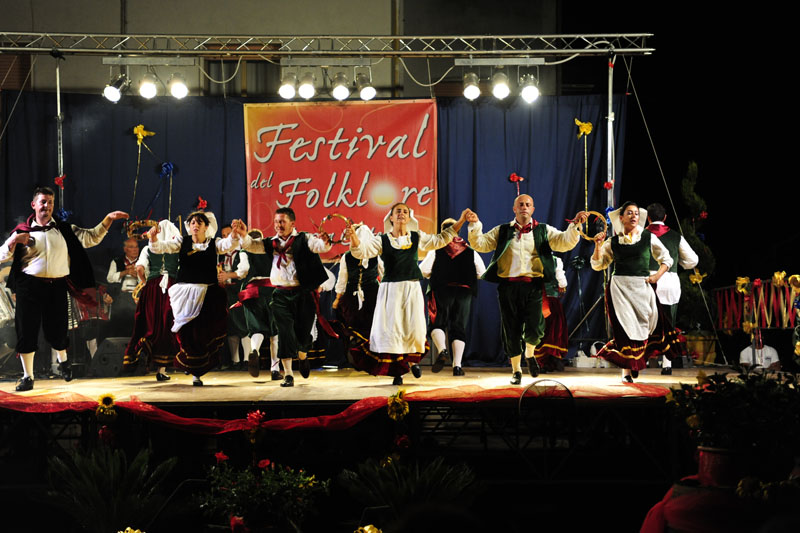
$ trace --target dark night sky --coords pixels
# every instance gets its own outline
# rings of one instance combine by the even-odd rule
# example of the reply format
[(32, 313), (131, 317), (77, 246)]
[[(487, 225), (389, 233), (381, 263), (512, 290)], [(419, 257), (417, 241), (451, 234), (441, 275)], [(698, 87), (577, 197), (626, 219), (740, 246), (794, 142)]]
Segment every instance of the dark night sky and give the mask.
[[(683, 217), (680, 181), (690, 159), (699, 163), (698, 192), (708, 203), (709, 220), (702, 230), (718, 264), (716, 276), (708, 281), (711, 287), (733, 284), (736, 275), (767, 278), (777, 269), (800, 274), (797, 250), (800, 246), (795, 218), (797, 199), (797, 161), (800, 151), (790, 121), (796, 115), (785, 92), (790, 74), (780, 51), (788, 48), (779, 35), (780, 13), (752, 12), (739, 14), (699, 12), (695, 6), (678, 2), (623, 2), (599, 3), (573, 10), (562, 7), (562, 33), (602, 33), (643, 32), (656, 34), (648, 43), (657, 50), (652, 56), (634, 58), (632, 74), (678, 214)], [(634, 98), (629, 97), (628, 124), (623, 171), (622, 200), (631, 199), (645, 205), (656, 200), (668, 206), (667, 195)], [(615, 71), (615, 91), (625, 91), (626, 72), (619, 59)], [(606, 90), (603, 72), (597, 81), (597, 89)]]

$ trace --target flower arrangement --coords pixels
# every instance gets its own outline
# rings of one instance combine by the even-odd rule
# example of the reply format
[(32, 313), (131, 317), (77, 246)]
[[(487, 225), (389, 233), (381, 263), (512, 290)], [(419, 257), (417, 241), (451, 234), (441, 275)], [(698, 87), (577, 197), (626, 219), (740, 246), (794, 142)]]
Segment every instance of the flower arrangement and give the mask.
[(754, 459), (752, 467), (762, 470), (762, 474), (771, 469), (780, 476), (784, 474), (792, 467), (794, 456), (800, 456), (800, 389), (795, 375), (784, 373), (770, 373), (758, 368), (730, 378), (725, 374), (705, 375), (701, 370), (696, 385), (683, 384), (678, 388), (674, 388), (668, 398), (669, 405), (679, 424), (688, 430), (688, 435), (696, 445), (725, 449), (740, 453), (745, 460)]
[(208, 470), (209, 491), (199, 495), (199, 506), (209, 518), (230, 522), (232, 530), (241, 530), (270, 524), (282, 530), (300, 531), (302, 524), (314, 512), (316, 499), (328, 493), (329, 481), (322, 481), (302, 470), (279, 465), (268, 459), (262, 459), (243, 468), (232, 466), (228, 456), (223, 452), (215, 453), (216, 464)]
[(387, 409), (388, 415), (392, 420), (399, 421), (403, 419), (409, 412), (409, 406), (407, 400), (404, 399), (405, 391), (401, 389), (395, 394), (388, 397), (387, 402)]

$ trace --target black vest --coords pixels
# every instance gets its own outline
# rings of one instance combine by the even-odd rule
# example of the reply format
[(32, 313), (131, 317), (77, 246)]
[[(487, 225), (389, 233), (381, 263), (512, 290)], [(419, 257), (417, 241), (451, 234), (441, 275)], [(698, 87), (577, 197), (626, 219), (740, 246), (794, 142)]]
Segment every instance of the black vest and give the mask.
[[(85, 249), (77, 237), (72, 230), (71, 224), (56, 220), (56, 227), (66, 241), (69, 259), (69, 273), (68, 277), (75, 286), (81, 289), (95, 287), (95, 282), (91, 263)], [(14, 257), (7, 282), (7, 286), (14, 292), (16, 288), (16, 278), (22, 271), (21, 261), (24, 254), (24, 247), (19, 245), (15, 248)]]
[(396, 249), (390, 245), (390, 237), (386, 234), (381, 234), (382, 244), (382, 250), (381, 257), (384, 263), (384, 276), (382, 281), (387, 282), (395, 282), (402, 281), (419, 280), (424, 279), (418, 266), (418, 255), (419, 233), (415, 231), (410, 231), (411, 243), (411, 247), (407, 249)]
[[(308, 235), (304, 232), (298, 232), (291, 246), (290, 250), (295, 266), (300, 287), (305, 290), (315, 290), (321, 285), (329, 279), (326, 271), (318, 254), (312, 252), (308, 246)], [(265, 252), (270, 259), (270, 272), (271, 270), (271, 264), (274, 254), (272, 242), (275, 239), (267, 238), (263, 240)]]
[(217, 254), (215, 242), (213, 238), (209, 239), (206, 250), (198, 251), (193, 250), (191, 237), (186, 236), (181, 244), (179, 255), (179, 266), (177, 280), (180, 283), (217, 284)]
[[(552, 257), (552, 253), (547, 236), (547, 224), (539, 223), (533, 230), (534, 242), (535, 248), (543, 267), (543, 275), (545, 284), (551, 280), (555, 279), (555, 263)], [(512, 240), (516, 235), (516, 230), (513, 224), (503, 224), (499, 228), (496, 248), (489, 266), (482, 277), (484, 280), (497, 283), (502, 280), (497, 273), (498, 268), (497, 263), (499, 259), (505, 252)]]
[[(681, 236), (677, 231), (670, 229), (659, 237), (658, 238), (667, 249), (673, 261), (673, 263), (668, 271), (671, 272), (678, 272), (678, 261)], [(650, 260), (650, 270), (654, 271), (658, 270), (660, 266), (653, 256)]]
[(430, 280), (430, 287), (434, 291), (443, 287), (453, 284), (469, 287), (473, 295), (477, 294), (477, 273), (475, 268), (474, 251), (469, 247), (453, 258), (449, 256), (445, 248), (439, 249), (435, 251), (436, 256), (431, 273)]
[(620, 244), (618, 236), (613, 237), (611, 241), (611, 247), (614, 257), (614, 270), (613, 275), (630, 276), (650, 276), (650, 271), (649, 267), (651, 257), (650, 238), (652, 234), (646, 229), (642, 231), (640, 240), (636, 244), (626, 245)]
[(156, 254), (151, 251), (148, 255), (149, 262), (147, 279), (149, 280), (161, 276), (165, 271), (169, 277), (176, 277), (178, 270), (178, 254)]
[(349, 294), (357, 290), (359, 285), (363, 288), (378, 285), (378, 258), (373, 258), (369, 259), (367, 268), (363, 268), (361, 260), (355, 258), (348, 251), (345, 255), (345, 265), (348, 276), (345, 292)]

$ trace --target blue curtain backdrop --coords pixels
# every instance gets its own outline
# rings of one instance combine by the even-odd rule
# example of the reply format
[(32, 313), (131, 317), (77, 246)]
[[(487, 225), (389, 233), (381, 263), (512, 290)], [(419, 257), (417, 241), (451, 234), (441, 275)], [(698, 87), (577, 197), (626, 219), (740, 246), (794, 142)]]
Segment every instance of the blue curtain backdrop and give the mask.
[[(99, 96), (70, 94), (62, 95), (65, 174), (64, 207), (74, 213), (73, 222), (93, 226), (111, 209), (131, 210), (138, 150), (133, 128), (140, 123), (156, 135), (145, 139), (153, 154), (142, 147), (139, 177), (132, 214), (139, 217), (167, 217), (169, 184), (159, 177), (162, 162), (172, 162), (175, 168), (172, 197), (172, 217), (189, 212), (200, 195), (222, 221), (246, 216), (246, 182), (242, 104), (249, 99), (190, 97), (183, 100), (126, 98), (114, 105)], [(531, 106), (519, 99), (502, 103), (490, 98), (469, 102), (462, 98), (438, 100), (438, 175), (440, 219), (458, 216), (465, 206), (477, 211), (486, 230), (511, 220), (516, 186), (507, 179), (513, 171), (524, 178), (519, 191), (533, 196), (536, 209), (534, 217), (561, 230), (584, 204), (584, 139), (578, 139), (575, 118), (593, 123), (595, 130), (588, 138), (589, 210), (602, 211), (606, 203), (605, 178), (606, 141), (605, 134), (606, 97), (594, 96), (542, 97)], [(2, 123), (8, 128), (0, 146), (0, 185), (3, 191), (0, 214), (6, 232), (29, 213), (30, 195), (35, 184), (52, 186), (57, 172), (55, 95), (51, 93), (24, 93), (2, 92)], [(474, 307), (467, 350), (469, 363), (502, 363), (505, 358), (499, 342), (499, 315), (494, 284), (481, 283)], [(587, 266), (592, 244), (584, 241), (564, 258), (569, 286), (564, 302), (570, 330), (582, 317), (580, 299), (587, 311), (602, 292), (602, 277)], [(101, 280), (112, 256), (121, 254), (122, 232), (116, 231), (90, 253)], [(620, 176), (624, 144), (625, 100), (615, 97), (615, 153)], [(598, 310), (580, 336), (603, 336), (602, 310)], [(587, 259), (579, 292), (577, 272), (569, 263), (579, 254)]]

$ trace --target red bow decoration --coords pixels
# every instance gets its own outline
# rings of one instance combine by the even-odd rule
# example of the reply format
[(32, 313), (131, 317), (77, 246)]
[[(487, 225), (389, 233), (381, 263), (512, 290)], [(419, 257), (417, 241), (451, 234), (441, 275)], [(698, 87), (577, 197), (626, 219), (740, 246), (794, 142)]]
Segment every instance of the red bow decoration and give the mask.
[(610, 190), (613, 188), (614, 182), (613, 180), (609, 181), (605, 181), (603, 185), (604, 189), (609, 190)]
[(518, 175), (514, 172), (512, 172), (508, 179), (509, 179), (509, 181), (516, 184), (517, 192), (518, 197), (520, 193), (519, 184), (520, 182), (524, 181), (524, 177)]
[(703, 211), (699, 214), (699, 218), (703, 220), (707, 219), (708, 217), (708, 215), (707, 211)]
[(205, 200), (200, 196), (198, 196), (197, 208), (200, 209), (205, 209), (207, 206), (208, 205), (206, 200)]
[(57, 186), (59, 186), (63, 191), (64, 187), (64, 183), (63, 183), (66, 178), (66, 174), (62, 174), (64, 175), (58, 176), (56, 177), (54, 181)]

